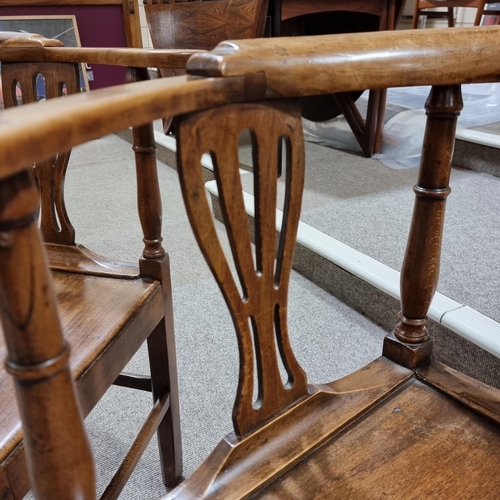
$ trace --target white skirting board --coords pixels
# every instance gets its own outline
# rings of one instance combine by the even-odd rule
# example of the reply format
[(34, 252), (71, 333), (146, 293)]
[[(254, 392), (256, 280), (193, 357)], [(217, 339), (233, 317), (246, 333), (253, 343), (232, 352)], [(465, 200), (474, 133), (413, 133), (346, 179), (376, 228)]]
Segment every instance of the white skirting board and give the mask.
[[(298, 230), (297, 242), (323, 257), (341, 268), (354, 275), (394, 298), (400, 301), (400, 273), (372, 258), (336, 240), (304, 223), (300, 222)], [(500, 324), (471, 308), (437, 292), (434, 297), (429, 310), (429, 317), (494, 355), (500, 358)], [(247, 193), (243, 193), (246, 212), (250, 216), (254, 217), (254, 197)], [(218, 196), (216, 181), (206, 182), (206, 189), (213, 195)], [(280, 232), (283, 213), (277, 209), (276, 214), (276, 229)]]
[(468, 129), (458, 128), (456, 132), (456, 139), (481, 145), (488, 146), (494, 148), (500, 149), (500, 135), (493, 134), (475, 130)]

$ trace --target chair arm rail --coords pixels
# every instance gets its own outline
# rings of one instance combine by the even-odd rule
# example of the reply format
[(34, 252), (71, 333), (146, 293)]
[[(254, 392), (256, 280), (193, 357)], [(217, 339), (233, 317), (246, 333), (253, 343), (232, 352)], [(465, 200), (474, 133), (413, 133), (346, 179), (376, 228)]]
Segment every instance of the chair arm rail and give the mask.
[(186, 65), (189, 74), (203, 76), (236, 76), (260, 72), (265, 72), (269, 97), (277, 94), (285, 97), (415, 85), (451, 85), (464, 83), (496, 81), (500, 75), (500, 26), (471, 28), (392, 31), (350, 34), (229, 41), (219, 44), (213, 51), (192, 56)]
[(245, 86), (247, 79), (242, 78), (216, 79), (195, 79), (186, 76), (131, 83), (43, 102), (28, 104), (0, 112), (0, 179), (12, 175), (34, 162), (88, 141), (131, 127), (143, 125), (166, 114), (170, 116), (187, 113), (231, 102), (240, 102), (248, 98)]

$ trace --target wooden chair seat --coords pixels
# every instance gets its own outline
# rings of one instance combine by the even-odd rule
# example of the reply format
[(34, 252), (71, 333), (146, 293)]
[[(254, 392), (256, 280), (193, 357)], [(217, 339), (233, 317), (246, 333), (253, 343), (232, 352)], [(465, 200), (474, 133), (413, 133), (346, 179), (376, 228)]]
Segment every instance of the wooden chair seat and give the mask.
[[(391, 391), (372, 409), (367, 411), (351, 423), (348, 408), (353, 405), (352, 394), (344, 390), (364, 391), (359, 379), (360, 371), (329, 385), (337, 393), (337, 387), (342, 384), (335, 411), (335, 422), (344, 412), (346, 425), (311, 455), (272, 483), (253, 498), (326, 499), (350, 499), (385, 498), (389, 499), (414, 498), (493, 498), (488, 493), (500, 491), (500, 481), (497, 462), (492, 458), (500, 454), (500, 437), (498, 422), (494, 423), (425, 383), (411, 378)], [(367, 379), (365, 392), (374, 398), (376, 390)]]
[[(64, 335), (71, 348), (71, 370), (77, 385), (80, 404), (84, 415), (88, 414), (119, 375), (131, 358), (162, 319), (163, 313), (163, 301), (161, 283), (153, 280), (147, 282), (138, 276), (139, 272), (137, 267), (136, 278), (103, 277), (70, 272), (52, 271), (52, 277), (57, 298)], [(0, 372), (0, 465), (11, 480), (14, 491), (26, 491), (29, 486), (24, 455), (18, 451), (23, 447), (21, 423), (16, 405), (11, 404), (15, 399), (14, 389), (11, 378), (2, 365)], [(7, 351), (3, 335), (0, 339), (0, 358), (5, 359)]]
[[(500, 452), (499, 418), (494, 416), (496, 423), (454, 400), (433, 386), (437, 379), (449, 387), (458, 378), (463, 384), (460, 391), (463, 398), (466, 394), (463, 389), (490, 391), (489, 387), (435, 362), (415, 377), (413, 372), (381, 357), (352, 374), (328, 384), (309, 387), (311, 396), (257, 431), (241, 443), (233, 434), (226, 437), (202, 466), (173, 492), (165, 496), (165, 500), (188, 498), (243, 498), (253, 492), (252, 498), (307, 499), (351, 499), (384, 498), (396, 500), (402, 498), (455, 498), (458, 491), (465, 498), (490, 498), (484, 492), (500, 491), (500, 478), (497, 473), (497, 462), (491, 459)], [(208, 484), (206, 480), (217, 470), (224, 470), (216, 482)], [(236, 485), (233, 478), (236, 473), (240, 480)], [(470, 455), (464, 456), (464, 449), (470, 450)], [(436, 491), (436, 483), (444, 485)]]

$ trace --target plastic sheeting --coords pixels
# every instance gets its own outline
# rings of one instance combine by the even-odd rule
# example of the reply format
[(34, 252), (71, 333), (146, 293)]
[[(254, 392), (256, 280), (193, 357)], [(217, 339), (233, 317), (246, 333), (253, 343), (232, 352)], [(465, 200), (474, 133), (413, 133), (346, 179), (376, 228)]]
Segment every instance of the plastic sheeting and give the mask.
[[(413, 168), (419, 165), (423, 137), (425, 126), (425, 103), (431, 87), (407, 87), (388, 90), (387, 103), (381, 154), (373, 155), (387, 166), (396, 169)], [(500, 83), (492, 84), (478, 84), (462, 85), (464, 108), (459, 118), (458, 126), (462, 128), (470, 128), (488, 125), (493, 123), (500, 122)], [(303, 119), (304, 131), (306, 140), (342, 149), (361, 151), (343, 115), (332, 120), (324, 122), (313, 122)], [(364, 116), (369, 92), (365, 92), (357, 102), (358, 107)]]

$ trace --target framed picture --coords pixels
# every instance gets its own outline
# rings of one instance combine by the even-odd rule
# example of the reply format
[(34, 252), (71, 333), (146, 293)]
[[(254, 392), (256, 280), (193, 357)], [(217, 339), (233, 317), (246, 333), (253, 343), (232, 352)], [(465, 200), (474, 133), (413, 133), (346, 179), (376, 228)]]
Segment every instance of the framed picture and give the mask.
[[(58, 39), (67, 47), (81, 47), (79, 34), (75, 16), (71, 15), (61, 16), (53, 15), (55, 16), (0, 16), (0, 31), (5, 31), (31, 33), (38, 34), (48, 38)], [(89, 91), (88, 75), (91, 78), (91, 73), (87, 75), (85, 64), (80, 64), (80, 91)], [(43, 99), (44, 86), (42, 80), (37, 87), (38, 93)]]
[[(139, 16), (138, 0), (0, 0), (0, 16), (26, 17), (41, 16), (45, 18), (52, 16), (75, 16), (82, 47), (142, 47), (141, 30)], [(91, 68), (87, 68), (88, 72), (92, 72), (93, 79), (89, 78), (89, 85), (91, 90), (122, 84), (126, 82), (126, 68), (118, 66), (112, 66), (93, 64)]]

